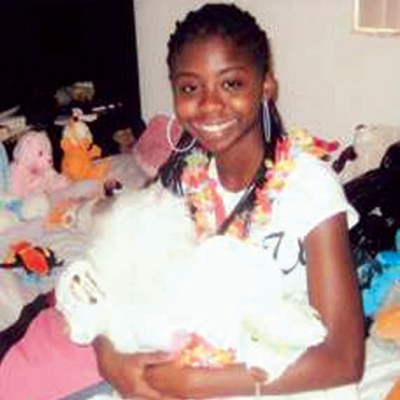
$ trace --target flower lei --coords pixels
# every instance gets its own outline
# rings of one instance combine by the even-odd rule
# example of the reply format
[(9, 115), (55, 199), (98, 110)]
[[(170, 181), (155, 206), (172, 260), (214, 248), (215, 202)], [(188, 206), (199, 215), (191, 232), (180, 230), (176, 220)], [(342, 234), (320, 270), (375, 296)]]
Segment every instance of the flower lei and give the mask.
[[(263, 184), (255, 189), (255, 203), (252, 210), (235, 216), (225, 233), (244, 240), (248, 237), (251, 225), (265, 226), (271, 221), (272, 204), (286, 185), (288, 177), (294, 168), (296, 160), (301, 153), (311, 154), (321, 159), (327, 159), (330, 153), (338, 149), (338, 142), (329, 142), (319, 138), (308, 136), (305, 130), (293, 129), (283, 138), (278, 143), (276, 148), (275, 161), (265, 160), (266, 171)], [(223, 202), (221, 197), (217, 190), (217, 181), (209, 176), (209, 160), (206, 154), (200, 150), (196, 150), (185, 158), (186, 165), (181, 178), (183, 191), (186, 197), (194, 218), (197, 236), (201, 239), (215, 234), (225, 217)]]
[[(270, 159), (265, 161), (266, 170), (263, 184), (255, 189), (255, 201), (253, 209), (234, 216), (225, 233), (244, 240), (248, 237), (251, 225), (264, 226), (270, 222), (272, 213), (272, 204), (284, 188), (291, 173), (295, 166), (296, 160), (301, 153), (312, 154), (318, 158), (327, 159), (330, 153), (338, 148), (338, 142), (330, 142), (314, 137), (308, 136), (304, 130), (293, 130), (277, 144), (274, 164)], [(209, 159), (204, 152), (197, 150), (186, 157), (186, 166), (183, 171), (181, 180), (183, 190), (194, 218), (197, 236), (201, 239), (215, 234), (224, 218), (224, 211), (222, 197), (217, 193), (217, 181), (209, 176)], [(217, 368), (235, 362), (236, 354), (234, 348), (222, 349), (214, 346), (203, 338), (194, 333), (187, 337), (187, 342), (179, 351), (179, 360), (182, 365), (186, 365)]]

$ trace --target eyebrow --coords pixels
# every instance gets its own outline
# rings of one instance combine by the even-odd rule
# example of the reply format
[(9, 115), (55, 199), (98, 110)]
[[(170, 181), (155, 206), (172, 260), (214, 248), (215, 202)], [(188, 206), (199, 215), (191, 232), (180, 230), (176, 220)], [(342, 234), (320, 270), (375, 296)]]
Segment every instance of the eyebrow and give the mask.
[[(171, 74), (171, 79), (174, 80), (179, 78), (183, 78), (187, 77), (190, 78), (194, 78), (198, 77), (198, 74), (194, 72), (187, 71), (183, 71), (177, 73)], [(225, 68), (218, 72), (218, 75), (223, 75), (229, 73), (233, 71), (246, 71), (248, 67), (240, 65), (236, 65), (234, 66), (230, 66), (226, 68)]]

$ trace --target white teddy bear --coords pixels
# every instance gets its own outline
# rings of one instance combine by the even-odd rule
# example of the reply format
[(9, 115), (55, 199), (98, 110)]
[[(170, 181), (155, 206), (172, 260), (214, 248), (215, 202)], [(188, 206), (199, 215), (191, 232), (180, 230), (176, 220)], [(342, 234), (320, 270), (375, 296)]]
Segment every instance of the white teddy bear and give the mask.
[(327, 332), (314, 310), (306, 304), (299, 304), (282, 297), (282, 278), (280, 270), (269, 264), (264, 250), (227, 236), (215, 236), (200, 244), (195, 237), (193, 223), (182, 201), (155, 184), (133, 194), (121, 195), (110, 212), (97, 227), (93, 244), (86, 258), (71, 264), (60, 279), (56, 292), (58, 309), (64, 314), (69, 325), (72, 340), (82, 344), (90, 343), (97, 334), (107, 335), (119, 351), (128, 352), (176, 349), (176, 339), (184, 334), (196, 333), (218, 348), (235, 350), (237, 360), (266, 369), (271, 380), (277, 377), (309, 347), (322, 341)]

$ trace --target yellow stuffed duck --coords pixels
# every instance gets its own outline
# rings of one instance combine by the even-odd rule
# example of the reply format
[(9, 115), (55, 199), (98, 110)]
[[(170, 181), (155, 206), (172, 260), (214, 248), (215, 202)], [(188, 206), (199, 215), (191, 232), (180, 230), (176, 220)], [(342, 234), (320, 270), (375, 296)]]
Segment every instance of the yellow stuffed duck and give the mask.
[(100, 179), (104, 178), (109, 169), (110, 164), (108, 160), (100, 160), (101, 154), (101, 148), (93, 143), (93, 137), (88, 126), (83, 120), (83, 112), (79, 109), (73, 109), (72, 114), (67, 123), (63, 131), (61, 143), (61, 147), (64, 153), (61, 167), (63, 174), (73, 180), (94, 179)]

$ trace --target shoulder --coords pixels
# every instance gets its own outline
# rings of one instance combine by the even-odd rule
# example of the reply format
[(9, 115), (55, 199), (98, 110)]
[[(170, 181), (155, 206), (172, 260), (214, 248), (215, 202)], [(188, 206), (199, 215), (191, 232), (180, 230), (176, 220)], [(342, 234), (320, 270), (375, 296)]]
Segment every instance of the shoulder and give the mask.
[(326, 219), (336, 214), (343, 212), (347, 214), (348, 222), (350, 227), (354, 225), (358, 219), (357, 213), (348, 201), (335, 173), (332, 169), (329, 164), (316, 158), (308, 154), (301, 154), (296, 159), (294, 169), (288, 179), (285, 189), (282, 193), (280, 201), (280, 205), (285, 211), (281, 213), (287, 215), (282, 218), (291, 220), (291, 224), (295, 226), (298, 234), (303, 237), (313, 228)]
[(303, 153), (298, 156), (295, 162), (294, 170), (288, 180), (288, 188), (294, 187), (303, 191), (311, 191), (313, 196), (319, 192), (322, 192), (322, 187), (327, 189), (331, 192), (336, 193), (342, 193), (343, 191), (338, 179), (335, 173), (328, 163), (321, 160), (311, 155)]

